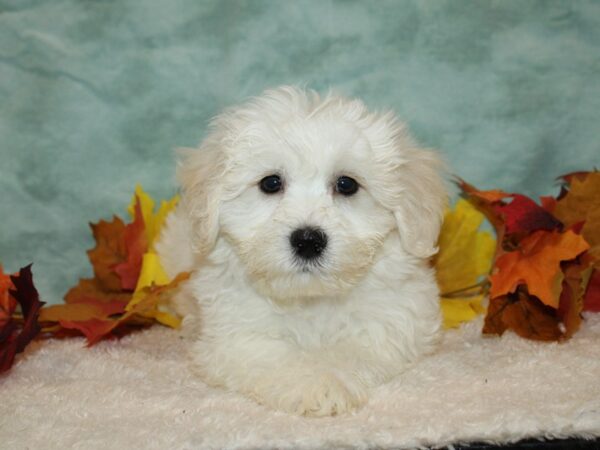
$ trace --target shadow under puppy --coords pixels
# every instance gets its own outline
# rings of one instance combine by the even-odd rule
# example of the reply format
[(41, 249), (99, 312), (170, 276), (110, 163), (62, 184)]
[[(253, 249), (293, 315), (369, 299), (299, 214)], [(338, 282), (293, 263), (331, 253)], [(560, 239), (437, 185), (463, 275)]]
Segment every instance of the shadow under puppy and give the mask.
[(192, 270), (192, 276), (175, 299), (182, 315), (193, 364), (207, 383), (244, 393), (268, 406), (292, 413), (319, 416), (338, 414), (357, 408), (368, 399), (368, 389), (390, 380), (416, 358), (434, 349), (440, 325), (438, 290), (429, 258), (434, 252), (447, 195), (440, 173), (442, 165), (436, 153), (418, 147), (392, 113), (370, 113), (361, 101), (330, 94), (323, 97), (314, 92), (282, 86), (222, 113), (213, 120), (208, 136), (198, 149), (182, 149), (177, 169), (183, 195), (177, 210), (170, 216), (157, 248), (169, 275)]

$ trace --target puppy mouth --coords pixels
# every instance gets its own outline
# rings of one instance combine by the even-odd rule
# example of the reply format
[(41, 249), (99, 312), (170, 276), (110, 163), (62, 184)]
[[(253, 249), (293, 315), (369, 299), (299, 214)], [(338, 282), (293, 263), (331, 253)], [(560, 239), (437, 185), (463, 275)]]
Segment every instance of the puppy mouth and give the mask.
[(320, 273), (324, 268), (323, 260), (321, 258), (312, 260), (306, 260), (301, 258), (295, 257), (293, 260), (293, 265), (295, 269), (299, 272), (303, 274), (311, 274), (316, 275)]
[(314, 271), (309, 267), (308, 267), (304, 266), (306, 267), (301, 267), (300, 270), (301, 273), (311, 273)]

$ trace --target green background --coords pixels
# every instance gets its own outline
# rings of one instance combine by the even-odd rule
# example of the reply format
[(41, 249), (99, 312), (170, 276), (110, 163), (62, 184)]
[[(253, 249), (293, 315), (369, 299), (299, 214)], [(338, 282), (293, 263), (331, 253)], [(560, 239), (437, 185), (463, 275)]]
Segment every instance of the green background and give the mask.
[(9, 271), (34, 261), (34, 277), (45, 302), (58, 302), (79, 277), (92, 274), (84, 251), (93, 245), (87, 222), (123, 213), (137, 181), (160, 199), (174, 194), (172, 148), (195, 145), (202, 139), (208, 120), (222, 108), (279, 84), (304, 84), (322, 91), (334, 87), (348, 95), (361, 97), (373, 108), (392, 108), (406, 121), (422, 144), (442, 150), (455, 173), (483, 188), (501, 188), (533, 195), (555, 193), (554, 178), (559, 174), (600, 164), (598, 130), (600, 119), (600, 2), (544, 1), (323, 1), (73, 0), (0, 0), (0, 259)]

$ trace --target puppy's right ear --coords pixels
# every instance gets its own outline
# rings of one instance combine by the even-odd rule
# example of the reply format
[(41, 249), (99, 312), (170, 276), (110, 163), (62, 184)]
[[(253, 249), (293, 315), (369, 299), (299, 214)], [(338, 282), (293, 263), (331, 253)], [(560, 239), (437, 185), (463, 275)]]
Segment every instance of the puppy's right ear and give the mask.
[(178, 158), (177, 171), (177, 177), (182, 190), (182, 198), (180, 206), (188, 216), (191, 227), (191, 240), (194, 253), (198, 257), (203, 257), (209, 253), (215, 245), (219, 229), (219, 222), (218, 213), (220, 205), (221, 191), (221, 180), (225, 170), (224, 154), (219, 146), (212, 142), (207, 142), (197, 149), (183, 148), (177, 149)]

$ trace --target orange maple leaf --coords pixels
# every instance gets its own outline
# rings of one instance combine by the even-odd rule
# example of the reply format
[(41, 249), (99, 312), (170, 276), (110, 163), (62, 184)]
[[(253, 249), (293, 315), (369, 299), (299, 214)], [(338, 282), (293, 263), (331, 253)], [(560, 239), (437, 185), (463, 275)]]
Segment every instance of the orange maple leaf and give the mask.
[(572, 260), (582, 253), (590, 248), (589, 244), (579, 235), (570, 230), (563, 233), (554, 231), (539, 230), (522, 239), (519, 249), (501, 255), (497, 260), (494, 274), (490, 277), (491, 283), (491, 297), (497, 297), (516, 292), (518, 285), (526, 285), (530, 294), (540, 299), (544, 304), (553, 308), (558, 308), (562, 284), (564, 276), (560, 266), (560, 262)]
[(17, 304), (16, 300), (9, 294), (9, 290), (14, 289), (14, 288), (9, 275), (3, 273), (2, 265), (0, 265), (0, 331), (11, 319), (11, 317), (16, 308)]
[(123, 302), (127, 303), (132, 297), (133, 293), (121, 290), (113, 291), (109, 290), (96, 278), (90, 279), (80, 279), (78, 285), (70, 289), (64, 298), (66, 303), (81, 303), (90, 300), (101, 301), (106, 303), (119, 302)]
[(127, 302), (120, 301), (104, 302), (89, 298), (74, 303), (54, 305), (49, 306), (42, 309), (39, 318), (40, 322), (60, 322), (64, 320), (77, 321), (85, 321), (93, 318), (104, 317), (109, 317), (116, 314), (124, 313)]
[(118, 217), (114, 216), (112, 222), (102, 220), (96, 224), (90, 224), (96, 244), (95, 247), (87, 252), (90, 261), (94, 271), (94, 277), (98, 284), (103, 289), (109, 291), (119, 291), (121, 288), (121, 279), (113, 268), (127, 259), (127, 250), (124, 235), (126, 226), (122, 220)]

